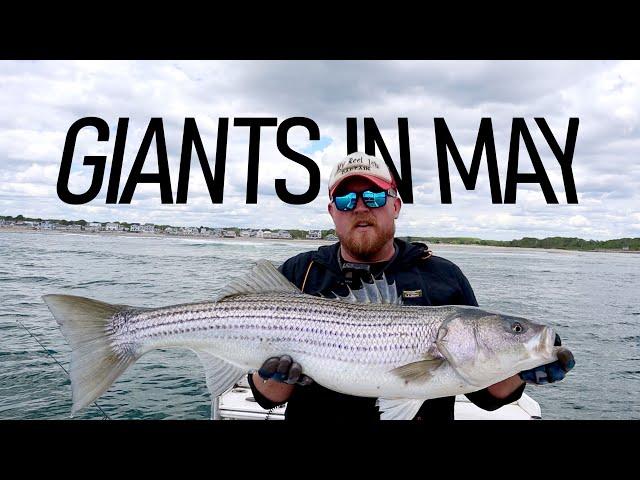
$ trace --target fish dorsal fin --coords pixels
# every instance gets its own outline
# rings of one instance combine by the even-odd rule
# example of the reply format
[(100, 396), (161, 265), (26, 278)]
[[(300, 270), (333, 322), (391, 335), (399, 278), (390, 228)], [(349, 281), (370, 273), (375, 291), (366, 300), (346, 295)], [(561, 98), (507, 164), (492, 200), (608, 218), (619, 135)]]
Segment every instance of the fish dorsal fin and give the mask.
[(362, 288), (370, 304), (371, 303), (384, 303), (381, 292), (379, 291), (378, 286), (374, 283), (361, 282), (362, 284)]
[(415, 416), (422, 405), (425, 399), (391, 399), (379, 398), (376, 402), (381, 414), (380, 419), (383, 420), (412, 420)]
[[(203, 350), (194, 350), (198, 356), (205, 370), (206, 381), (207, 387), (211, 395), (212, 406), (215, 399), (231, 388), (235, 384), (246, 374), (246, 370), (238, 367), (219, 358)], [(212, 419), (215, 414), (212, 407)]]
[(220, 300), (233, 295), (252, 293), (281, 292), (300, 293), (299, 289), (279, 272), (272, 263), (266, 260), (260, 260), (249, 274), (233, 279), (222, 291), (216, 300)]
[(395, 283), (388, 284), (384, 273), (381, 279), (374, 279), (374, 283), (361, 282), (362, 288), (354, 290), (347, 286), (349, 294), (342, 296), (334, 292), (334, 298), (343, 301), (354, 303), (371, 303), (394, 304), (402, 304), (402, 297), (398, 296)]

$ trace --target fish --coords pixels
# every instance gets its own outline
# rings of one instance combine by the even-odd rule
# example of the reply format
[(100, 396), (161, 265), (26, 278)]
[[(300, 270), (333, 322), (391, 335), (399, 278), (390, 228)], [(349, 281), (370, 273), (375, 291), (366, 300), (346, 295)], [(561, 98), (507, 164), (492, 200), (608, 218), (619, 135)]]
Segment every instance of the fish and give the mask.
[(403, 305), (394, 283), (389, 283), (384, 275), (370, 283), (364, 281), (359, 289), (349, 289), (347, 295), (317, 296), (303, 293), (268, 261), (260, 260), (248, 274), (234, 279), (212, 300), (153, 308), (113, 304), (79, 296), (52, 294), (42, 296), (71, 348), (70, 374), (72, 394), (72, 415), (89, 405), (107, 391), (124, 371), (146, 353), (155, 349), (186, 348), (195, 352), (202, 364), (212, 401), (235, 385), (247, 373), (258, 370), (267, 358), (288, 354), (303, 367), (303, 373), (324, 387), (345, 394), (375, 398), (383, 420), (412, 419), (426, 399), (469, 393), (482, 389), (525, 370), (555, 361), (560, 347), (554, 346), (556, 334), (551, 327), (520, 317), (469, 306), (421, 306)]

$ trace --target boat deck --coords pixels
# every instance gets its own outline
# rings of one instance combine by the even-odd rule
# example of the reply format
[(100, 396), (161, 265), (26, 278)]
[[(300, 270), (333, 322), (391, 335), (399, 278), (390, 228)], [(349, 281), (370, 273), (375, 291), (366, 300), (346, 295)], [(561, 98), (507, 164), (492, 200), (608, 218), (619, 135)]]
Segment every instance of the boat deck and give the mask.
[[(270, 410), (265, 410), (257, 404), (245, 379), (218, 399), (218, 412), (221, 420), (284, 420), (285, 406)], [(519, 400), (494, 411), (486, 411), (473, 404), (463, 395), (457, 395), (454, 410), (454, 419), (459, 420), (528, 420), (541, 418), (540, 404), (524, 393)]]

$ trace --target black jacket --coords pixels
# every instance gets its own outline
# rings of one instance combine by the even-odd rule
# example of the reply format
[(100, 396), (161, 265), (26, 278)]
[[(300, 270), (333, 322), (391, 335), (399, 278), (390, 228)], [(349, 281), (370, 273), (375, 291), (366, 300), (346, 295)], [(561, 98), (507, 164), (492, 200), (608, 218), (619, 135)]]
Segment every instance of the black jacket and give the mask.
[[(384, 270), (388, 282), (395, 281), (398, 294), (410, 291), (409, 298), (403, 297), (403, 304), (431, 306), (446, 305), (467, 305), (478, 306), (474, 293), (467, 279), (455, 264), (441, 257), (429, 256), (426, 245), (419, 243), (408, 243), (396, 238), (397, 255)], [(345, 420), (379, 420), (379, 412), (375, 404), (376, 398), (350, 396), (331, 391), (315, 383), (307, 386), (296, 386), (287, 404), (285, 416), (288, 420), (316, 420), (320, 419)], [(345, 278), (339, 264), (339, 242), (333, 245), (320, 247), (317, 251), (305, 252), (288, 259), (279, 269), (288, 279), (306, 293), (314, 295), (327, 294), (334, 291), (342, 295), (346, 294)], [(455, 396), (425, 400), (415, 419), (432, 420), (453, 420)], [(524, 390), (524, 385), (507, 398), (500, 400), (489, 394), (485, 389), (466, 395), (469, 400), (484, 410), (494, 410), (520, 398)], [(256, 400), (264, 409), (278, 406), (264, 397), (256, 390), (249, 374), (249, 382)]]

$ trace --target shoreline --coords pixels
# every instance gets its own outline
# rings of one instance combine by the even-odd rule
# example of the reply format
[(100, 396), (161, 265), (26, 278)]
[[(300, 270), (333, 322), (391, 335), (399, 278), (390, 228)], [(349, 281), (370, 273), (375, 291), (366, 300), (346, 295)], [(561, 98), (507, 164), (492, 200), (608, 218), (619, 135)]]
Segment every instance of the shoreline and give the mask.
[(232, 241), (247, 241), (259, 243), (277, 241), (287, 242), (320, 243), (332, 244), (336, 241), (321, 239), (306, 239), (284, 238), (268, 238), (246, 237), (217, 237), (210, 235), (204, 235), (198, 234), (194, 235), (182, 234), (178, 233), (174, 234), (139, 232), (115, 231), (88, 231), (44, 230), (31, 228), (13, 227), (0, 227), (0, 232), (17, 233), (52, 234), (82, 235), (116, 237), (155, 238), (182, 238), (198, 240)]
[[(297, 239), (242, 237), (216, 237), (208, 235), (198, 235), (174, 234), (139, 232), (112, 231), (79, 231), (53, 230), (41, 230), (28, 227), (26, 228), (13, 226), (9, 227), (0, 227), (0, 232), (15, 233), (57, 234), (78, 235), (90, 235), (116, 237), (153, 238), (182, 238), (198, 240), (211, 240), (228, 242), (239, 241), (246, 241), (258, 243), (275, 242), (280, 242), (320, 243), (328, 245), (337, 242), (333, 240), (317, 239)], [(553, 248), (520, 247), (451, 243), (428, 243), (428, 247), (432, 251), (439, 246), (448, 247), (498, 248), (523, 251), (528, 250), (539, 251), (562, 252), (608, 253), (640, 254), (640, 251), (634, 250), (610, 249), (596, 249), (588, 250)]]
[(636, 254), (640, 254), (639, 250), (606, 249), (596, 249), (586, 250), (562, 248), (532, 247), (503, 246), (499, 245), (481, 245), (469, 243), (470, 244), (452, 243), (432, 243), (428, 245), (430, 250), (437, 246), (474, 248), (495, 249), (524, 250), (539, 251), (547, 251), (556, 253), (563, 252), (567, 253), (571, 252), (594, 253), (613, 253)]

